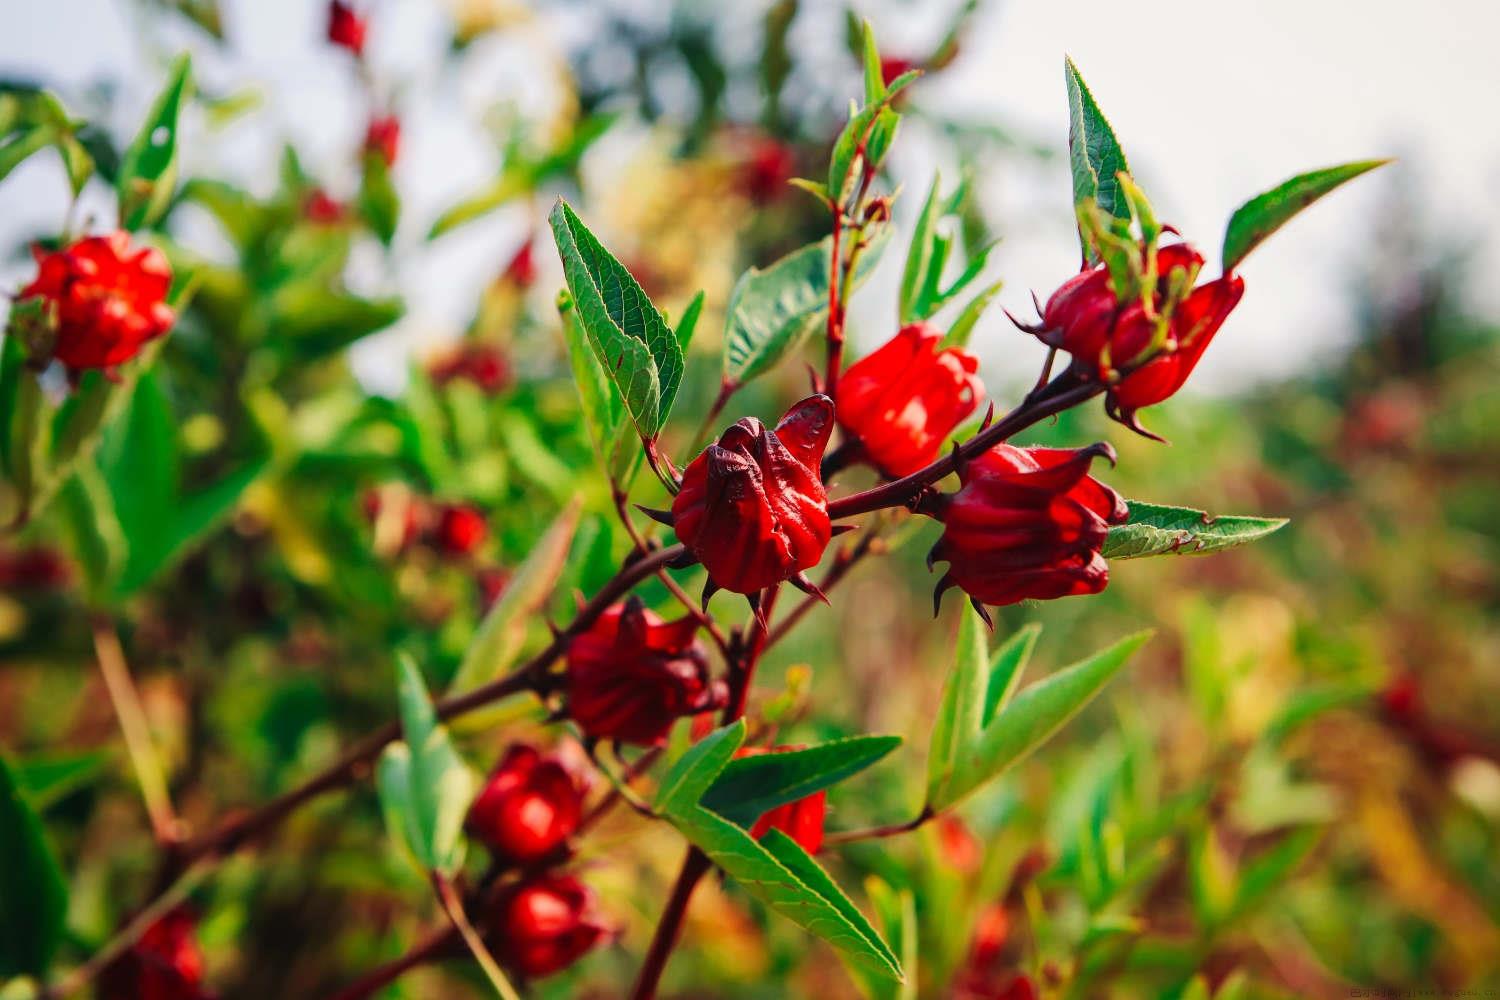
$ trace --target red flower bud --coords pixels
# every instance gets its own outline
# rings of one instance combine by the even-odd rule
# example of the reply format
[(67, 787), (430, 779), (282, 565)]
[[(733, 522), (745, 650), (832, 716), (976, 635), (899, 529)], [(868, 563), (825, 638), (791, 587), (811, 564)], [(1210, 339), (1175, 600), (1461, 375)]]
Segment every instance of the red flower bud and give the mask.
[(532, 239), (528, 238), (515, 253), (505, 267), (502, 277), (520, 287), (525, 288), (534, 284), (537, 278), (537, 268), (534, 260)]
[(518, 863), (537, 861), (554, 851), (575, 831), (581, 818), (586, 784), (557, 756), (544, 756), (530, 745), (512, 744), (469, 809), (465, 828), (488, 847), (497, 860)]
[(510, 573), (503, 569), (495, 567), (486, 567), (477, 571), (475, 579), (479, 592), (481, 613), (487, 612), (501, 597), (510, 579)]
[[(782, 831), (810, 854), (816, 854), (823, 842), (826, 811), (826, 791), (819, 791), (811, 795), (776, 807), (763, 814), (751, 828), (750, 835), (758, 840), (773, 828)], [(792, 745), (772, 748), (748, 747), (740, 749), (735, 756), (742, 757), (800, 749)]]
[(495, 395), (504, 389), (510, 382), (510, 370), (506, 355), (496, 346), (469, 340), (450, 353), (434, 361), (429, 368), (429, 376), (437, 385), (446, 385), (456, 380), (467, 380), (473, 383), (487, 395)]
[(361, 57), (364, 49), (368, 25), (365, 19), (355, 12), (351, 5), (340, 0), (331, 0), (328, 10), (327, 38), (330, 43), (348, 50), (357, 57)]
[(880, 59), (880, 69), (883, 82), (887, 87), (902, 75), (918, 67), (914, 61), (901, 57), (890, 56)]
[(454, 504), (441, 506), (437, 513), (437, 519), (431, 535), (431, 542), (438, 551), (449, 557), (458, 558), (470, 555), (485, 541), (488, 532), (486, 520), (481, 512), (470, 506)]
[(67, 586), (71, 578), (70, 564), (59, 550), (46, 546), (39, 545), (13, 551), (0, 550), (0, 591), (27, 590), (55, 590)]
[(1100, 552), (1110, 524), (1122, 523), (1129, 513), (1118, 493), (1087, 475), (1094, 457), (1113, 454), (1106, 444), (1077, 450), (1022, 448), (1000, 444), (960, 469), (961, 489), (939, 503), (936, 515), (946, 528), (928, 559), (949, 561), (949, 569), (937, 586), (936, 599), (949, 587), (957, 585), (975, 602), (1002, 606), (1026, 599), (1047, 599), (1100, 592), (1107, 585), (1108, 567)]
[(346, 214), (345, 206), (330, 196), (320, 188), (314, 188), (305, 198), (302, 208), (302, 217), (309, 222), (321, 225), (332, 225), (344, 221)]
[(396, 162), (400, 144), (401, 128), (400, 120), (393, 114), (373, 116), (368, 124), (364, 142), (364, 151), (379, 154), (388, 167), (393, 166)]
[(825, 396), (814, 395), (793, 406), (774, 430), (767, 430), (758, 419), (746, 417), (730, 427), (686, 468), (672, 510), (677, 536), (704, 565), (713, 586), (745, 594), (755, 593), (817, 564), (832, 536), (826, 495), (819, 468), (833, 423), (833, 402)]
[(939, 457), (945, 440), (955, 427), (975, 410), (984, 394), (983, 384), (977, 376), (978, 358), (957, 347), (940, 349), (943, 333), (927, 323), (904, 326), (890, 341), (848, 368), (838, 384), (837, 422), (861, 443), (866, 454), (883, 473), (896, 479), (916, 471)]
[(796, 175), (797, 165), (795, 152), (792, 147), (770, 136), (757, 136), (752, 140), (748, 153), (740, 166), (739, 185), (744, 194), (758, 204), (766, 204), (776, 200), (789, 191), (788, 181)]
[(135, 357), (146, 343), (168, 332), (175, 320), (173, 311), (164, 303), (171, 284), (171, 270), (164, 256), (153, 247), (133, 248), (128, 232), (118, 231), (108, 235), (83, 238), (54, 253), (32, 248), (38, 267), (36, 278), (19, 292), (18, 299), (44, 297), (55, 312), (56, 335), (52, 356), (72, 370), (112, 368)]
[(711, 681), (705, 652), (695, 638), (698, 623), (690, 617), (669, 624), (643, 606), (637, 597), (608, 609), (588, 630), (570, 640), (567, 651), (568, 712), (588, 737), (644, 745), (660, 744), (676, 719), (710, 710), (724, 703), (726, 693), (722, 683)]
[[(1237, 274), (1198, 286), (1179, 304), (1171, 319), (1167, 341), (1169, 352), (1154, 358), (1124, 377), (1110, 392), (1110, 402), (1128, 417), (1135, 410), (1161, 402), (1173, 395), (1183, 386), (1224, 321), (1243, 296), (1245, 283)], [(1127, 325), (1123, 316), (1115, 339), (1116, 349), (1125, 357), (1134, 356), (1149, 340), (1149, 335), (1143, 336), (1140, 323)]]
[(506, 966), (527, 977), (542, 977), (566, 968), (603, 940), (610, 930), (597, 913), (597, 903), (593, 892), (575, 877), (552, 875), (535, 878), (508, 889), (496, 903), (490, 915), (491, 942), (496, 955)]
[(178, 909), (166, 914), (148, 928), (136, 943), (102, 972), (99, 979), (99, 996), (117, 1000), (208, 1000), (210, 995), (203, 989), (204, 960), (195, 936), (195, 920), (186, 910)]

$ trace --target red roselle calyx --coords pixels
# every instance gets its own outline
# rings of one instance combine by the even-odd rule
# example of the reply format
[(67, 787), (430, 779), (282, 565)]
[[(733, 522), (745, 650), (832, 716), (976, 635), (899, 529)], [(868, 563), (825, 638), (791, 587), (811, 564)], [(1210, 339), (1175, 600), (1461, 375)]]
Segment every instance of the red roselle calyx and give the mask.
[(344, 221), (346, 217), (346, 208), (342, 203), (333, 198), (320, 188), (316, 188), (309, 192), (302, 204), (302, 216), (309, 222), (320, 225), (332, 225)]
[(461, 558), (471, 555), (483, 544), (489, 532), (483, 514), (475, 508), (459, 504), (447, 504), (439, 507), (435, 513), (435, 522), (430, 537), (433, 547), (446, 557)]
[(517, 743), (509, 748), (470, 807), (465, 828), (490, 849), (496, 860), (522, 864), (542, 859), (560, 847), (580, 824), (586, 784), (560, 757), (542, 754), (532, 746)]
[(503, 279), (523, 288), (527, 288), (534, 284), (537, 278), (537, 267), (534, 259), (532, 239), (528, 238), (515, 253), (507, 264), (502, 275)]
[(171, 283), (171, 270), (163, 254), (151, 247), (134, 248), (128, 233), (119, 231), (107, 235), (83, 238), (56, 252), (32, 248), (38, 267), (37, 276), (17, 295), (18, 300), (42, 297), (49, 304), (56, 326), (50, 354), (71, 370), (110, 369), (134, 358), (146, 343), (167, 333), (176, 317), (165, 302)]
[(393, 114), (373, 116), (368, 124), (363, 146), (367, 153), (374, 153), (380, 156), (388, 167), (395, 165), (400, 146), (401, 128), (400, 120)]
[(943, 534), (928, 556), (928, 563), (945, 559), (950, 567), (936, 587), (935, 604), (947, 588), (958, 585), (976, 604), (1007, 605), (1026, 599), (1046, 599), (1102, 592), (1108, 581), (1108, 567), (1100, 552), (1110, 525), (1124, 522), (1129, 512), (1121, 496), (1087, 474), (1094, 457), (1113, 459), (1113, 450), (1105, 443), (1078, 450), (1025, 448), (1002, 444), (960, 467), (961, 488), (952, 495), (938, 498), (929, 511), (945, 525)]
[(832, 535), (820, 465), (832, 429), (834, 406), (828, 397), (814, 394), (791, 407), (773, 431), (751, 416), (732, 425), (684, 470), (681, 489), (673, 501), (672, 514), (677, 537), (702, 562), (710, 577), (706, 594), (721, 588), (748, 595), (787, 579), (812, 589), (802, 572), (818, 563)]
[(708, 663), (702, 646), (695, 638), (698, 622), (690, 617), (668, 624), (634, 598), (611, 607), (584, 632), (574, 637), (567, 646), (567, 713), (588, 737), (641, 745), (660, 745), (676, 719), (720, 708), (728, 695), (723, 683), (710, 680)]
[(926, 323), (915, 323), (902, 328), (891, 340), (847, 369), (838, 386), (837, 418), (841, 427), (860, 442), (864, 454), (888, 477), (901, 478), (938, 459), (948, 434), (976, 409), (985, 391), (976, 373), (979, 359), (958, 347), (940, 348), (944, 333)]
[(433, 361), (428, 370), (429, 377), (438, 385), (446, 385), (455, 381), (465, 380), (471, 382), (487, 395), (496, 395), (510, 383), (510, 367), (505, 353), (497, 346), (476, 341), (467, 341), (449, 353)]
[(1039, 328), (1025, 327), (1046, 344), (1072, 354), (1075, 371), (1109, 385), (1108, 408), (1123, 421), (1135, 428), (1134, 411), (1166, 400), (1182, 387), (1222, 324), (1244, 294), (1244, 279), (1230, 274), (1193, 287), (1204, 260), (1188, 243), (1175, 243), (1156, 249), (1156, 286), (1137, 300), (1120, 301), (1105, 264), (1095, 265), (1066, 282), (1047, 300)]
[(509, 968), (527, 977), (542, 977), (567, 968), (604, 939), (611, 931), (597, 912), (597, 901), (592, 891), (577, 878), (565, 875), (550, 875), (535, 878), (507, 889), (496, 902), (489, 915), (491, 945), (497, 957)]
[(739, 187), (756, 204), (767, 204), (781, 197), (790, 190), (787, 182), (796, 175), (797, 167), (796, 154), (792, 147), (772, 137), (763, 135), (753, 138), (739, 170)]
[(99, 996), (117, 1000), (210, 1000), (210, 994), (203, 989), (204, 959), (196, 938), (196, 926), (193, 917), (186, 910), (178, 909), (168, 913), (149, 927), (135, 944), (106, 968), (99, 977)]
[(328, 10), (327, 38), (329, 42), (347, 50), (357, 57), (362, 57), (368, 27), (365, 18), (358, 14), (351, 5), (340, 0), (331, 0)]
[(70, 564), (60, 550), (45, 545), (38, 545), (16, 550), (0, 549), (0, 592), (22, 591), (29, 590), (39, 591), (60, 589), (68, 585), (72, 577)]
[[(772, 829), (779, 829), (810, 854), (816, 854), (822, 846), (826, 813), (826, 792), (821, 790), (808, 796), (776, 807), (768, 811), (757, 820), (750, 830), (751, 837), (759, 839)], [(738, 751), (735, 756), (742, 757), (800, 749), (794, 746), (779, 746), (774, 748), (746, 747)]]

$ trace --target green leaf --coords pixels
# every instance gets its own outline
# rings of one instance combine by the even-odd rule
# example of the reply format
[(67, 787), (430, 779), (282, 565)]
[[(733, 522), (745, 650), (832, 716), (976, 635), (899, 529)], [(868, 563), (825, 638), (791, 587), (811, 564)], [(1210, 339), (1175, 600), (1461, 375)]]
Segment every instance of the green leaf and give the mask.
[(575, 499), (560, 512), (518, 568), (479, 626), (450, 685), (449, 692), (456, 693), (471, 689), (498, 678), (513, 665), (523, 647), (529, 626), (551, 598), (565, 566), (579, 518), (582, 503)]
[(705, 300), (705, 292), (700, 290), (694, 297), (684, 311), (675, 328), (675, 336), (680, 350), (685, 357), (698, 321), (701, 315)]
[(862, 59), (865, 103), (869, 105), (877, 103), (885, 94), (885, 86), (881, 61), (872, 26), (866, 19), (862, 26)]
[(1354, 162), (1300, 174), (1244, 203), (1232, 215), (1227, 225), (1222, 254), (1222, 270), (1227, 274), (1233, 271), (1243, 259), (1261, 243), (1305, 208), (1350, 180), (1391, 161), (1387, 158)]
[(897, 890), (879, 876), (867, 876), (864, 884), (884, 940), (893, 943), (905, 976), (905, 982), (896, 983), (883, 976), (873, 975), (851, 962), (846, 965), (868, 1000), (917, 1000), (919, 944), (915, 897), (910, 889)]
[[(765, 269), (751, 268), (740, 276), (730, 296), (725, 337), (724, 378), (739, 386), (770, 370), (826, 320), (831, 262), (831, 237), (789, 253)], [(857, 288), (873, 271), (890, 236), (890, 226), (882, 226), (872, 236), (855, 269), (853, 286)]]
[(1251, 911), (1271, 893), (1288, 879), (1311, 853), (1321, 839), (1322, 829), (1313, 825), (1295, 830), (1245, 864), (1240, 871), (1229, 914), (1230, 919), (1242, 916)]
[(957, 217), (968, 195), (967, 178), (946, 199), (940, 195), (941, 178), (936, 175), (916, 224), (903, 273), (898, 303), (898, 321), (903, 325), (929, 318), (976, 279), (985, 266), (994, 244), (985, 247), (972, 257), (962, 273), (945, 289), (941, 284), (944, 270), (953, 247), (954, 237), (940, 232), (939, 227), (944, 220)]
[(39, 813), (99, 777), (111, 755), (104, 751), (84, 751), (34, 756), (15, 761), (13, 765), (13, 776), (27, 802)]
[(869, 767), (887, 755), (901, 743), (900, 736), (857, 736), (795, 750), (760, 754), (732, 759), (699, 800), (699, 804), (739, 825), (749, 827), (769, 810), (823, 790)]
[(1112, 129), (1069, 57), (1065, 62), (1066, 79), (1070, 118), (1069, 145), (1074, 202), (1095, 201), (1103, 211), (1116, 218), (1129, 220), (1129, 206), (1118, 182), (1117, 173), (1129, 173), (1128, 161)]
[(744, 829), (699, 806), (670, 817), (684, 835), (748, 892), (800, 926), (844, 952), (856, 963), (888, 978), (900, 980), (903, 976), (896, 957), (822, 869), (791, 840), (773, 829), (758, 843)]
[(410, 656), (398, 654), (398, 698), (404, 741), (387, 747), (378, 765), (377, 784), (383, 808), (394, 836), (411, 852), (424, 870), (446, 874), (454, 872), (463, 861), (462, 825), (475, 789), (475, 778), (455, 749), (446, 729), (439, 724), (421, 675)]
[(400, 201), (391, 178), (389, 167), (382, 155), (377, 152), (365, 154), (362, 182), (358, 198), (358, 205), (362, 216), (382, 244), (390, 246), (399, 221)]
[(21, 132), (0, 144), (0, 181), (29, 157), (51, 145), (58, 140), (58, 133), (54, 125), (38, 125)]
[(960, 763), (960, 756), (975, 745), (983, 728), (984, 701), (988, 687), (986, 633), (978, 615), (961, 614), (953, 667), (946, 679), (938, 714), (935, 720), (929, 744), (927, 787), (928, 804), (937, 805)]
[(689, 748), (675, 764), (659, 787), (655, 798), (654, 809), (668, 816), (687, 813), (696, 808), (700, 799), (727, 765), (744, 741), (746, 728), (744, 720), (740, 719), (729, 725), (719, 728)]
[[(1150, 637), (1150, 632), (1140, 632), (1084, 660), (1060, 670), (1020, 692), (980, 732), (976, 741), (960, 743), (951, 758), (951, 772), (929, 773), (928, 805), (937, 812), (953, 805), (1033, 752), (1097, 695), (1128, 659)], [(955, 728), (963, 727), (964, 721), (983, 711), (983, 701), (977, 707), (961, 696), (954, 707)], [(980, 698), (989, 698), (987, 676)], [(975, 655), (971, 650), (960, 658), (969, 660)], [(966, 681), (971, 690), (976, 681)]]
[(0, 976), (29, 975), (40, 979), (45, 975), (64, 930), (68, 894), (65, 879), (37, 813), (23, 793), (9, 763), (0, 756), (0, 857), (5, 861), (0, 866)]
[(988, 727), (997, 714), (1008, 705), (1018, 686), (1022, 674), (1036, 643), (1042, 627), (1037, 623), (1028, 623), (1008, 638), (995, 652), (990, 661), (982, 724)]
[(579, 390), (585, 425), (606, 472), (620, 485), (628, 482), (628, 475), (620, 470), (616, 460), (622, 455), (634, 461), (642, 452), (633, 439), (626, 445), (623, 433), (625, 413), (624, 402), (619, 389), (606, 374), (583, 329), (571, 296), (565, 290), (559, 293), (558, 305), (574, 383)]
[(367, 299), (323, 286), (315, 282), (298, 282), (279, 289), (271, 300), (270, 327), (298, 360), (305, 362), (319, 360), (337, 352), (368, 335), (388, 327), (402, 317), (405, 307), (399, 298)]
[(188, 91), (191, 67), (190, 58), (185, 52), (174, 62), (166, 85), (158, 96), (141, 129), (123, 156), (116, 184), (119, 200), (120, 225), (127, 230), (134, 230), (152, 223), (167, 206), (172, 196), (177, 166), (177, 134), (179, 113)]
[(671, 329), (627, 269), (603, 247), (564, 201), (559, 200), (549, 218), (580, 321), (595, 353), (609, 378), (617, 385), (633, 422), (644, 439), (654, 439), (664, 424), (683, 376), (683, 354)]
[(1111, 527), (1101, 552), (1107, 559), (1126, 559), (1163, 554), (1186, 555), (1207, 555), (1252, 542), (1271, 534), (1287, 524), (1289, 519), (1239, 516), (1211, 516), (1200, 510), (1131, 501), (1129, 505), (1129, 520), (1124, 524)]

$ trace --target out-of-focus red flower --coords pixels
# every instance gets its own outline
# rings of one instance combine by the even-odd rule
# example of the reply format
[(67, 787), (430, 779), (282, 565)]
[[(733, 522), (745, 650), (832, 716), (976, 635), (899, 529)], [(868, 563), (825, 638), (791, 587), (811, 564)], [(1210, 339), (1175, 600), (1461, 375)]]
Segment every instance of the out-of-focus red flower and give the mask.
[(537, 279), (537, 268), (533, 253), (533, 240), (529, 237), (518, 249), (507, 264), (502, 275), (503, 279), (523, 288), (531, 287)]
[(345, 220), (348, 211), (344, 205), (330, 196), (321, 188), (314, 188), (307, 195), (303, 202), (302, 209), (303, 218), (312, 223), (323, 225), (337, 224)]
[(833, 423), (833, 402), (817, 394), (793, 405), (773, 431), (765, 428), (759, 420), (748, 416), (730, 427), (686, 468), (672, 511), (677, 536), (705, 566), (712, 586), (748, 595), (798, 574), (818, 563), (832, 535), (820, 465)]
[(451, 352), (435, 360), (429, 368), (429, 376), (435, 384), (445, 385), (456, 380), (466, 380), (472, 382), (488, 395), (495, 395), (504, 389), (510, 382), (510, 368), (505, 354), (498, 346), (472, 341), (467, 341)]
[(1399, 721), (1414, 719), (1422, 714), (1423, 708), (1420, 689), (1415, 676), (1409, 673), (1403, 673), (1394, 678), (1380, 693), (1380, 700), (1383, 709), (1389, 718)]
[(488, 612), (501, 597), (510, 579), (510, 573), (498, 567), (485, 567), (478, 570), (474, 576), (479, 591), (481, 612)]
[(575, 877), (566, 875), (543, 875), (513, 886), (501, 895), (490, 914), (492, 949), (503, 964), (526, 977), (542, 977), (567, 968), (604, 939), (610, 930), (597, 911), (597, 901), (592, 891)]
[(906, 72), (919, 68), (916, 62), (906, 58), (894, 56), (888, 56), (881, 59), (880, 68), (883, 82), (887, 87)]
[(997, 902), (986, 906), (980, 913), (976, 923), (972, 941), (969, 964), (971, 969), (984, 969), (993, 965), (999, 958), (1010, 937), (1011, 920), (1005, 904)]
[(133, 248), (128, 232), (118, 231), (107, 235), (82, 238), (61, 250), (50, 252), (34, 247), (38, 275), (18, 294), (19, 299), (44, 298), (54, 312), (56, 323), (52, 355), (71, 370), (112, 368), (134, 358), (146, 343), (165, 334), (175, 322), (174, 313), (165, 303), (173, 275), (164, 256), (152, 247)]
[(0, 550), (0, 591), (23, 590), (52, 590), (64, 588), (70, 583), (72, 574), (70, 564), (59, 550), (46, 545), (36, 545), (13, 551)]
[[(752, 837), (759, 839), (773, 828), (782, 831), (810, 854), (816, 854), (822, 845), (826, 812), (826, 792), (821, 790), (811, 795), (776, 807), (761, 815), (749, 831)], [(801, 749), (795, 746), (779, 746), (773, 748), (745, 747), (736, 752), (736, 758)]]
[(351, 5), (340, 0), (331, 0), (328, 9), (327, 39), (330, 43), (348, 50), (357, 57), (362, 57), (368, 28), (366, 19), (355, 11)]
[(739, 170), (740, 189), (757, 204), (766, 204), (778, 199), (789, 190), (788, 181), (796, 175), (797, 163), (795, 150), (791, 146), (772, 137), (761, 135), (753, 139)]
[(535, 748), (525, 744), (511, 745), (470, 807), (465, 828), (488, 847), (498, 860), (521, 863), (539, 860), (557, 849), (579, 827), (586, 785), (560, 757), (542, 754)]
[(977, 872), (983, 862), (984, 852), (982, 844), (961, 818), (950, 814), (944, 814), (937, 819), (937, 831), (943, 859), (952, 867), (961, 873), (970, 874)]
[(1035, 984), (1030, 977), (1022, 973), (1000, 972), (992, 974), (975, 974), (969, 971), (955, 985), (954, 1000), (1037, 1000), (1039, 995)]
[(874, 464), (889, 477), (898, 478), (916, 471), (938, 458), (948, 434), (975, 410), (984, 394), (983, 384), (977, 376), (978, 358), (959, 347), (940, 348), (944, 333), (927, 323), (915, 323), (902, 328), (892, 339), (848, 368), (838, 385), (837, 418), (840, 425), (857, 440)]
[[(1075, 372), (1110, 383), (1108, 406), (1134, 427), (1134, 411), (1166, 400), (1183, 386), (1220, 327), (1244, 294), (1244, 282), (1238, 275), (1228, 275), (1186, 290), (1176, 302), (1172, 294), (1174, 279), (1183, 290), (1195, 279), (1204, 262), (1202, 256), (1187, 243), (1174, 243), (1157, 249), (1157, 282), (1149, 300), (1118, 301), (1106, 267), (1100, 263), (1068, 280), (1050, 297), (1042, 312), (1041, 326), (1031, 330), (1046, 344), (1072, 354)], [(1156, 343), (1159, 353), (1145, 354)]]
[(676, 719), (720, 707), (727, 696), (723, 683), (710, 680), (707, 658), (695, 635), (699, 623), (690, 617), (668, 624), (634, 598), (609, 608), (589, 629), (573, 638), (567, 648), (567, 712), (588, 737), (642, 745), (661, 744)]
[(209, 1000), (210, 995), (203, 989), (204, 959), (195, 937), (195, 919), (185, 910), (179, 909), (168, 913), (149, 927), (137, 942), (104, 970), (99, 979), (99, 996), (115, 1000)]
[(364, 150), (380, 155), (388, 167), (395, 165), (400, 146), (401, 126), (399, 118), (393, 114), (373, 116), (368, 123), (364, 143)]
[(935, 515), (944, 525), (944, 533), (929, 555), (929, 561), (946, 560), (950, 567), (937, 586), (936, 598), (956, 584), (976, 602), (995, 605), (1099, 592), (1107, 585), (1108, 567), (1100, 552), (1110, 524), (1122, 523), (1128, 515), (1127, 505), (1115, 491), (1087, 475), (1095, 457), (1114, 457), (1108, 445), (1100, 444), (1077, 450), (1029, 448), (1000, 444), (960, 469), (961, 489), (937, 501)]
[(471, 556), (487, 538), (488, 528), (484, 515), (474, 507), (461, 504), (446, 504), (437, 509), (430, 540), (434, 548), (444, 555), (455, 558)]

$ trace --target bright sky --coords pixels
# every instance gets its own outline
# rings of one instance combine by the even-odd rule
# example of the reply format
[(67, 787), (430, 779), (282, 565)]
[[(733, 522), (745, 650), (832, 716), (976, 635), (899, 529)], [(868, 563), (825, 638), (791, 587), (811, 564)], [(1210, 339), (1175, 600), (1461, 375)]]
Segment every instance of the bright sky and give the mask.
[[(1497, 263), (1496, 244), (1486, 235), (1500, 228), (1500, 136), (1492, 105), (1500, 80), (1493, 39), (1500, 36), (1500, 5), (1488, 0), (1269, 0), (1189, 4), (1164, 0), (1012, 0), (983, 13), (961, 58), (941, 77), (922, 83), (921, 102), (950, 101), (977, 117), (997, 114), (1061, 148), (1067, 131), (1061, 59), (1071, 53), (1115, 127), (1160, 214), (1214, 255), (1229, 212), (1242, 200), (1303, 169), (1376, 156), (1399, 155), (1427, 196), (1438, 227), (1484, 247), (1485, 274)], [(1364, 178), (1313, 209), (1261, 250), (1244, 267), (1249, 294), (1200, 368), (1199, 385), (1220, 388), (1295, 369), (1349, 335), (1347, 279), (1397, 177)], [(310, 149), (312, 162), (337, 163), (357, 141), (363, 115), (352, 78), (322, 43), (323, 0), (225, 0), (235, 59), (200, 61), (200, 74), (224, 86), (258, 80), (269, 89), (271, 119)], [(120, 79), (137, 117), (161, 77), (132, 41), (127, 20), (136, 6), (121, 0), (11, 0), (0, 15), (0, 75), (38, 77), (76, 97), (84, 83)], [(456, 82), (458, 99), (437, 97), (409, 110), (398, 179), (409, 210), (423, 220), (492, 174), (494, 155), (470, 123), (495, 92), (537, 88), (537, 73), (508, 50), (493, 57), (469, 66)], [(402, 280), (413, 311), (401, 330), (366, 347), (357, 360), (362, 373), (377, 386), (399, 378), (402, 346), (456, 334), (524, 220), (514, 214), (454, 235)], [(1029, 228), (1008, 233), (991, 268), (1008, 282), (1001, 301), (1019, 314), (1029, 310), (1029, 289), (1045, 294), (1077, 266), (1066, 182), (1054, 177), (1001, 176), (984, 194), (994, 205), (1028, 205)], [(439, 7), (424, 0), (383, 0), (373, 47), (382, 72), (408, 79), (415, 94), (438, 78), (443, 26)], [(55, 224), (63, 195), (59, 172), (50, 157), (37, 157), (0, 186), (0, 246)], [(931, 6), (908, 5), (876, 20), (883, 42), (926, 41), (937, 29)], [(1014, 372), (1016, 336), (997, 311), (976, 336), (988, 363)], [(266, 186), (266, 133), (231, 136), (230, 156), (248, 180)], [(888, 261), (886, 288), (871, 286), (864, 339), (883, 336), (896, 266)], [(900, 162), (908, 191), (924, 189), (933, 161), (928, 150), (907, 147)], [(1482, 288), (1488, 309), (1500, 308), (1500, 291)], [(553, 30), (578, 32), (577, 20), (555, 19)], [(0, 278), (11, 285), (24, 273), (7, 267)]]

